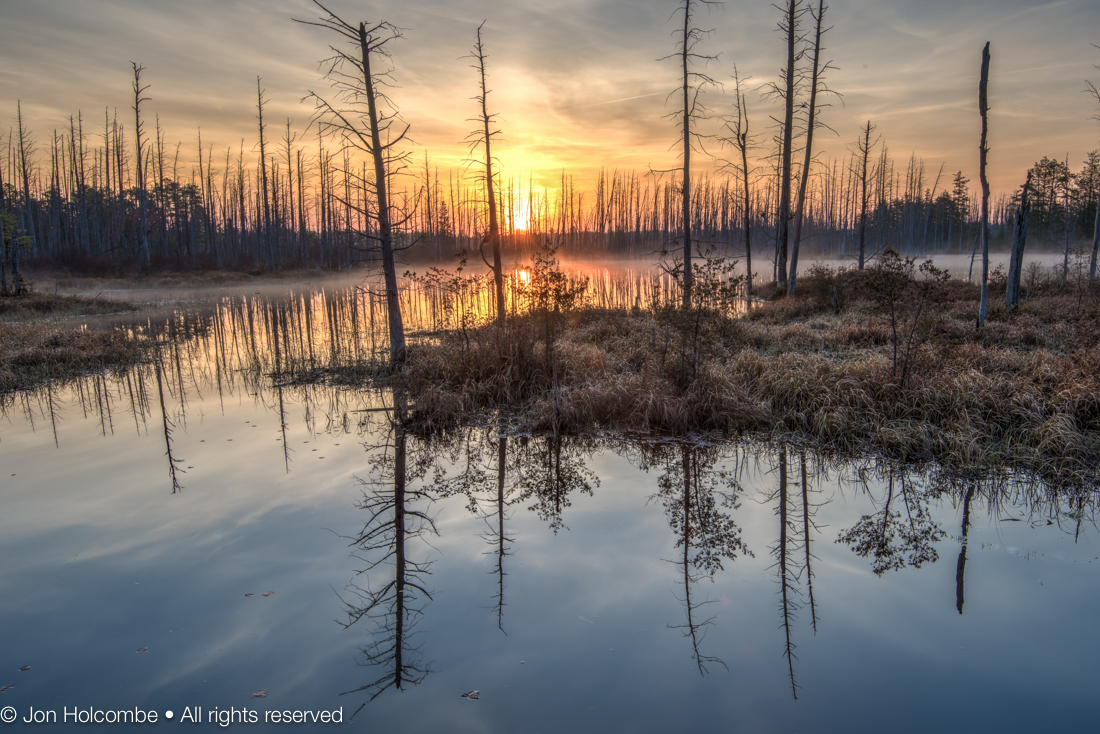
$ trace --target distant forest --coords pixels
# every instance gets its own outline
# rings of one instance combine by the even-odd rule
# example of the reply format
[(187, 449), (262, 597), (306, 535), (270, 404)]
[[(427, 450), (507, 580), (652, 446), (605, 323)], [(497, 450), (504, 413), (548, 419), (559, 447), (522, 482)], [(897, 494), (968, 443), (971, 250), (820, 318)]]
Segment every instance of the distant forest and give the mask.
[[(376, 257), (366, 245), (375, 228), (373, 168), (336, 131), (322, 123), (295, 130), (289, 120), (274, 124), (264, 118), (264, 95), (258, 80), (251, 148), (215, 150), (197, 137), (187, 143), (166, 141), (160, 117), (147, 115), (149, 87), (135, 63), (131, 105), (122, 116), (110, 107), (93, 122), (78, 111), (64, 129), (28, 130), (19, 101), (11, 129), (0, 137), (0, 204), (5, 266), (15, 257), (87, 271), (133, 268), (340, 269)], [(502, 249), (518, 256), (548, 240), (565, 252), (645, 255), (667, 248), (686, 228), (700, 247), (739, 257), (750, 231), (761, 277), (775, 268), (779, 211), (792, 219), (791, 204), (781, 202), (781, 188), (802, 177), (800, 151), (781, 176), (781, 137), (772, 126), (758, 139), (747, 135), (748, 111), (738, 83), (738, 112), (744, 114), (743, 142), (766, 162), (744, 171), (734, 145), (711, 145), (734, 162), (712, 161), (710, 174), (690, 176), (690, 218), (685, 229), (681, 172), (600, 170), (591, 189), (580, 190), (569, 171), (562, 171), (557, 189), (546, 189), (517, 178), (498, 179), (494, 188)], [(916, 157), (896, 158), (870, 122), (845, 158), (809, 159), (801, 233), (804, 257), (854, 256), (864, 194), (866, 198), (865, 232), (869, 255), (886, 247), (919, 257), (939, 252), (972, 253), (979, 247), (980, 193), (968, 178)], [(415, 160), (407, 156), (389, 172), (395, 243), (408, 259), (446, 261), (464, 251), (475, 252), (488, 231), (486, 192), (477, 168), (439, 171), (426, 151)], [(1091, 151), (1083, 162), (1044, 157), (1032, 166), (1030, 245), (1062, 252), (1093, 236), (1100, 190), (1100, 150)], [(994, 195), (990, 203), (990, 239), (1007, 245), (1020, 195), (1019, 189)], [(795, 152), (814, 123), (804, 120), (811, 70), (792, 66), (796, 73), (792, 125)], [(797, 35), (801, 64), (820, 55), (810, 32)], [(706, 84), (694, 84), (685, 71), (685, 87), (700, 92)], [(724, 120), (733, 140), (733, 122)], [(701, 41), (685, 34), (685, 44)]]

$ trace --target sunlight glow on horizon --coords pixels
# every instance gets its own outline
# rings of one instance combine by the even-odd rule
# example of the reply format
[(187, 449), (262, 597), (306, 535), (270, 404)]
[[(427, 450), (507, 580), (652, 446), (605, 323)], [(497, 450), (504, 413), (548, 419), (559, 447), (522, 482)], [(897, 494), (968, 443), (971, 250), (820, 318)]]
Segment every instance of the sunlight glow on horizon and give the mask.
[[(389, 92), (411, 128), (411, 173), (423, 172), (418, 162), (427, 154), (446, 182), (449, 171), (462, 177), (469, 155), (463, 140), (476, 113), (474, 74), (466, 59), (476, 26), (486, 18), (491, 111), (498, 113), (501, 136), (494, 148), (504, 183), (514, 177), (516, 189), (542, 188), (535, 201), (560, 189), (563, 170), (577, 192), (592, 192), (599, 170), (644, 173), (679, 166), (673, 103), (665, 99), (677, 83), (675, 65), (655, 60), (672, 51), (671, 0), (576, 0), (565, 12), (549, 11), (530, 0), (503, 7), (489, 0), (396, 4), (383, 0), (372, 10), (410, 30), (391, 50), (395, 85)], [(960, 169), (976, 187), (978, 120), (975, 96), (981, 42), (992, 42), (990, 178), (994, 192), (1010, 191), (1021, 183), (1026, 168), (1043, 156), (1070, 157), (1072, 169), (1100, 142), (1095, 103), (1082, 93), (1084, 78), (1100, 79), (1100, 56), (1087, 42), (1100, 35), (1100, 18), (1088, 0), (1068, 0), (1034, 14), (1025, 0), (975, 0), (961, 7), (937, 0), (846, 0), (832, 4), (827, 48), (837, 67), (827, 82), (845, 96), (823, 110), (822, 118), (836, 133), (824, 129), (817, 139), (822, 163), (848, 156), (860, 125), (870, 118), (899, 166), (913, 153), (934, 172), (943, 162), (946, 176)], [(18, 99), (36, 143), (36, 162), (46, 179), (53, 130), (68, 131), (68, 116), (82, 112), (89, 146), (102, 145), (103, 109), (116, 110), (133, 147), (129, 58), (146, 65), (151, 101), (143, 106), (149, 140), (158, 114), (172, 154), (180, 140), (181, 178), (197, 163), (196, 129), (213, 149), (215, 169), (224, 174), (225, 150), (256, 150), (255, 77), (260, 74), (269, 99), (265, 114), (274, 149), (282, 147), (276, 132), (290, 118), (300, 147), (314, 167), (318, 139), (305, 93), (329, 91), (316, 66), (330, 40), (319, 30), (292, 23), (291, 18), (312, 18), (317, 10), (306, 0), (274, 0), (269, 4), (212, 4), (205, 0), (178, 6), (116, 0), (108, 7), (71, 0), (13, 0), (0, 31), (8, 62), (0, 84), (5, 149)], [(715, 117), (731, 112), (730, 77), (734, 63), (747, 79), (752, 130), (761, 142), (753, 164), (766, 174), (775, 106), (757, 94), (762, 85), (775, 79), (782, 62), (773, 7), (765, 4), (732, 7), (702, 15), (699, 26), (716, 29), (701, 42), (721, 59), (707, 71), (727, 86), (703, 97)], [(730, 155), (711, 142), (693, 160), (693, 175), (713, 174), (717, 157)], [(515, 230), (530, 229), (531, 205), (516, 217)], [(329, 6), (351, 18), (358, 12), (346, 4)]]

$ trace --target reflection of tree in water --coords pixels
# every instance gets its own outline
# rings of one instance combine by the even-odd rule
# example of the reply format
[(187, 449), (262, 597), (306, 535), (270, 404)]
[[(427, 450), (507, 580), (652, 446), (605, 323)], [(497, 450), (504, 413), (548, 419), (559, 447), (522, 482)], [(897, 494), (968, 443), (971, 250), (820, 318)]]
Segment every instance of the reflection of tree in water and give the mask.
[(776, 514), (779, 519), (779, 536), (771, 551), (778, 577), (780, 619), (784, 637), (783, 657), (787, 660), (792, 696), (797, 700), (798, 687), (794, 668), (796, 644), (792, 640), (797, 611), (808, 602), (812, 630), (816, 636), (818, 618), (813, 586), (814, 576), (812, 568), (812, 534), (820, 531), (814, 519), (818, 505), (812, 502), (810, 496), (818, 482), (828, 476), (825, 461), (820, 457), (816, 457), (817, 464), (808, 458), (805, 450), (798, 450), (799, 483), (792, 489), (790, 477), (791, 462), (787, 445), (779, 445), (775, 470), (778, 474), (778, 487), (770, 497), (776, 501)]
[(675, 546), (680, 552), (676, 563), (681, 570), (686, 618), (684, 625), (669, 625), (691, 639), (693, 658), (701, 675), (708, 673), (707, 664), (726, 665), (720, 658), (700, 652), (706, 629), (713, 622), (716, 615), (704, 616), (701, 609), (715, 600), (698, 598), (691, 585), (705, 579), (713, 580), (714, 574), (723, 569), (723, 560), (733, 561), (741, 554), (753, 556), (741, 537), (741, 529), (729, 514), (740, 508), (740, 488), (735, 471), (713, 468), (723, 456), (719, 446), (681, 442), (674, 444), (644, 444), (640, 446), (641, 468), (647, 470), (649, 466), (663, 466), (664, 472), (657, 480), (658, 491), (654, 496), (664, 507), (677, 538)]
[(162, 419), (162, 426), (166, 447), (166, 455), (168, 459), (169, 473), (172, 484), (172, 494), (179, 492), (182, 488), (178, 480), (177, 473), (183, 471), (178, 468), (182, 460), (174, 457), (172, 447), (172, 431), (175, 425), (168, 416), (165, 400), (165, 391), (161, 362), (158, 356), (154, 363), (158, 390), (159, 405), (161, 409)]
[(795, 612), (799, 607), (801, 597), (797, 582), (796, 562), (793, 557), (795, 541), (791, 538), (796, 530), (790, 511), (790, 505), (788, 481), (788, 463), (787, 446), (779, 447), (778, 460), (779, 486), (775, 495), (777, 502), (777, 514), (780, 520), (778, 542), (772, 549), (772, 553), (776, 560), (775, 566), (778, 570), (780, 590), (780, 610), (785, 639), (783, 654), (788, 663), (789, 678), (793, 697), (797, 700), (797, 687), (793, 665), (795, 658), (793, 651), (795, 647), (792, 638), (792, 624), (795, 620)]
[(571, 505), (570, 495), (575, 492), (592, 495), (594, 488), (599, 486), (599, 479), (586, 465), (586, 461), (597, 448), (595, 441), (557, 435), (549, 436), (519, 437), (515, 455), (518, 472), (516, 486), (519, 492), (518, 502), (531, 502), (529, 509), (535, 512), (541, 520), (548, 522), (555, 534), (565, 527), (562, 517), (563, 510)]
[(414, 628), (431, 596), (424, 586), (424, 579), (429, 573), (430, 562), (410, 560), (407, 555), (407, 542), (436, 532), (432, 518), (420, 507), (433, 500), (425, 489), (415, 487), (436, 465), (434, 453), (426, 446), (414, 441), (413, 451), (409, 452), (409, 440), (403, 424), (405, 417), (404, 399), (397, 395), (392, 428), (379, 452), (372, 455), (369, 479), (359, 479), (365, 489), (359, 507), (368, 514), (362, 532), (352, 539), (353, 555), (367, 564), (346, 587), (351, 599), (345, 599), (346, 628), (366, 618), (374, 623), (371, 641), (361, 651), (361, 664), (384, 671), (368, 683), (346, 693), (367, 692), (371, 701), (387, 689), (420, 684), (430, 671), (419, 645), (413, 643)]
[[(907, 472), (888, 467), (887, 472), (887, 491), (881, 510), (871, 515), (864, 515), (854, 527), (840, 533), (837, 542), (849, 545), (856, 554), (862, 557), (873, 557), (872, 568), (878, 576), (889, 570), (899, 570), (908, 566), (919, 568), (925, 563), (934, 563), (939, 557), (933, 544), (947, 536), (938, 523), (932, 520), (928, 507), (930, 494), (915, 487), (913, 478)], [(902, 508), (896, 511), (891, 508), (900, 493)]]
[(963, 615), (965, 576), (965, 567), (967, 558), (968, 534), (970, 523), (970, 510), (976, 487), (972, 482), (967, 488), (963, 503), (963, 509), (959, 557), (957, 562), (956, 583), (956, 603), (958, 614)]
[[(493, 596), (498, 628), (504, 633), (503, 614), (505, 603), (505, 576), (504, 559), (510, 554), (509, 545), (515, 540), (505, 532), (505, 523), (509, 516), (508, 508), (516, 501), (514, 489), (508, 483), (509, 470), (515, 478), (519, 470), (517, 457), (508, 458), (508, 438), (500, 425), (491, 429), (469, 428), (449, 438), (447, 457), (452, 466), (461, 468), (449, 475), (436, 474), (433, 491), (441, 498), (462, 495), (467, 498), (467, 509), (484, 519), (487, 528), (483, 537), (493, 549), (489, 552), (496, 557), (492, 573), (496, 577), (496, 588)], [(436, 449), (445, 450), (443, 443), (438, 443)]]

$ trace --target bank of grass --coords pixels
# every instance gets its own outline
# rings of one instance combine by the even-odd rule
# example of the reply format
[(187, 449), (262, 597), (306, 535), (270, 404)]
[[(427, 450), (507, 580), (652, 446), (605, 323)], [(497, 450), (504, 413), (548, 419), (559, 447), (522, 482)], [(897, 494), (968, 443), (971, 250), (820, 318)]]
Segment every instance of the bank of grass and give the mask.
[[(893, 323), (882, 303), (849, 293), (840, 309), (812, 294), (758, 304), (747, 317), (731, 319), (681, 314), (590, 310), (570, 314), (562, 323), (551, 354), (545, 349), (544, 324), (537, 315), (511, 320), (506, 327), (488, 326), (415, 347), (397, 381), (414, 403), (413, 420), (424, 430), (443, 428), (474, 412), (505, 407), (516, 412), (526, 430), (580, 433), (602, 429), (686, 434), (714, 430), (799, 438), (844, 453), (873, 453), (904, 461), (935, 460), (966, 473), (1011, 467), (1071, 480), (1093, 477), (1100, 458), (1100, 354), (1097, 345), (1100, 310), (1092, 300), (1064, 290), (1035, 295), (1013, 314), (994, 307), (984, 329), (976, 330), (977, 286), (951, 281), (919, 313), (912, 302), (903, 305), (905, 318)], [(895, 333), (908, 353), (905, 380), (894, 358)]]
[(16, 297), (0, 297), (0, 392), (31, 388), (48, 380), (69, 378), (106, 369), (122, 369), (143, 359), (150, 345), (140, 338), (118, 330), (93, 331), (81, 329), (75, 319), (82, 316), (95, 316), (137, 310), (133, 304), (96, 297), (48, 294), (31, 291)]

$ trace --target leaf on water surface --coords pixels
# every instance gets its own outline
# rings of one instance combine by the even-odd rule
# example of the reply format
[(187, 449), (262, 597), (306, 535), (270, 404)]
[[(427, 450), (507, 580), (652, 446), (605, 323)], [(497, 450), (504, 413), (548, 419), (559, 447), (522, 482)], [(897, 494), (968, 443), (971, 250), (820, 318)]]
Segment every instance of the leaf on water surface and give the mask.
[(140, 647), (142, 648), (138, 648), (135, 652), (137, 653), (141, 653), (148, 652), (148, 648), (146, 647)]
[(0, 693), (7, 691), (9, 689), (14, 688), (14, 684), (8, 684), (0, 688)]
[(251, 694), (251, 697), (256, 698), (266, 698), (267, 694), (267, 689), (262, 689), (258, 690)]
[(247, 597), (252, 597), (255, 595), (252, 593), (245, 593), (244, 596)]
[(27, 665), (20, 667), (18, 671), (26, 671), (31, 670), (31, 666)]
[(470, 700), (479, 700), (479, 691), (475, 690), (468, 693), (461, 694), (461, 698), (466, 698)]
[(275, 591), (266, 591), (261, 594), (261, 596), (266, 597), (273, 595), (274, 595)]

